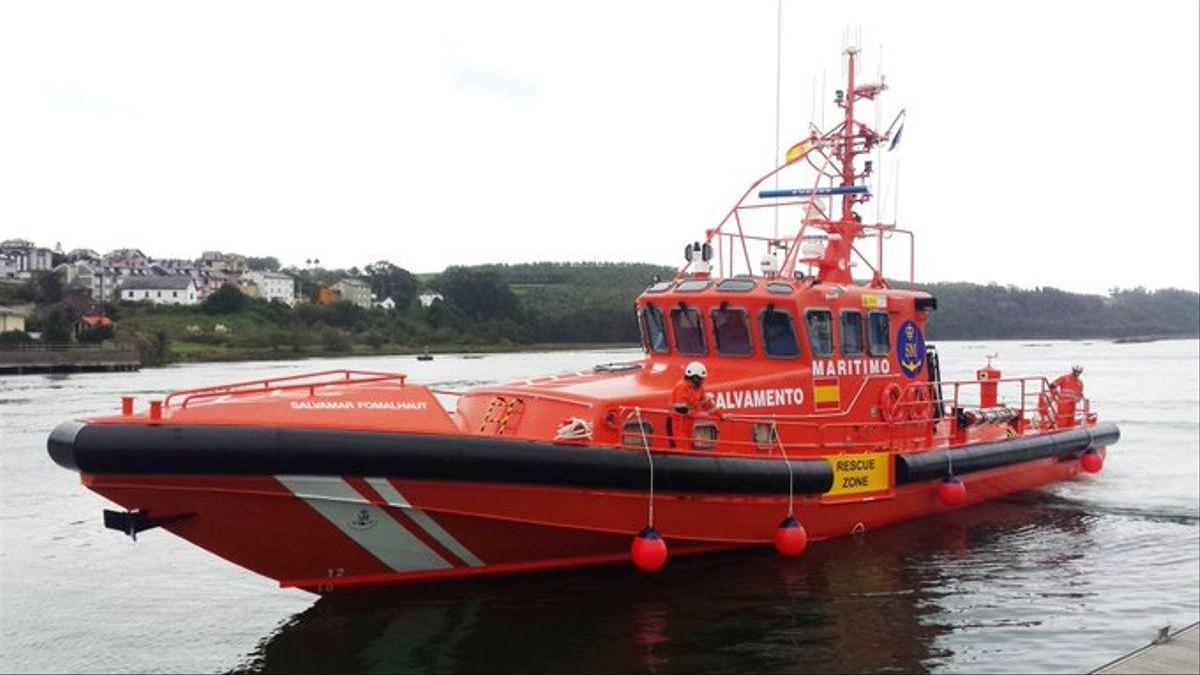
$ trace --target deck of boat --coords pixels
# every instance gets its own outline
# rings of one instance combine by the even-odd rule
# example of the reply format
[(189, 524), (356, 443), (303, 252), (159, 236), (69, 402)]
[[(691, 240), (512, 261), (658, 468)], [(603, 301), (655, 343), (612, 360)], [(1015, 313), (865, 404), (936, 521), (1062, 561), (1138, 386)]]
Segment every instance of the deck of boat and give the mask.
[(1190, 626), (1167, 636), (1095, 670), (1094, 673), (1105, 674), (1144, 673), (1150, 674), (1167, 673), (1200, 673), (1200, 623), (1195, 623)]

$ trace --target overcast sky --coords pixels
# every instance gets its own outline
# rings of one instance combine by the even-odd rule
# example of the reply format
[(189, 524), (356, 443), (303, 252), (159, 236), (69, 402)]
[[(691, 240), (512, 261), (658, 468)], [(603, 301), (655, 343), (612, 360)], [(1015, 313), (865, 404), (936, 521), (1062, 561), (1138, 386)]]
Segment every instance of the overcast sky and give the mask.
[[(0, 237), (106, 250), (133, 245), (156, 257), (194, 257), (207, 248), (278, 257), (287, 264), (318, 256), (326, 266), (361, 265), (383, 257), (419, 273), (451, 264), (545, 260), (610, 260), (679, 263), (682, 245), (714, 225), (750, 182), (772, 166), (775, 132), (775, 2), (673, 3), (231, 2), (68, 3), (12, 0), (0, 4)], [(1116, 3), (1024, 2), (918, 4), (910, 3), (784, 2), (783, 146), (800, 139), (814, 109), (812, 93), (824, 73), (829, 97), (838, 85), (843, 28), (861, 26), (865, 78), (874, 79), (881, 58), (889, 87), (881, 115), (909, 110), (903, 141), (884, 167), (885, 178), (900, 170), (898, 221), (917, 232), (918, 277), (1103, 291), (1113, 286), (1200, 287), (1200, 145), (1198, 4), (1193, 0)]]

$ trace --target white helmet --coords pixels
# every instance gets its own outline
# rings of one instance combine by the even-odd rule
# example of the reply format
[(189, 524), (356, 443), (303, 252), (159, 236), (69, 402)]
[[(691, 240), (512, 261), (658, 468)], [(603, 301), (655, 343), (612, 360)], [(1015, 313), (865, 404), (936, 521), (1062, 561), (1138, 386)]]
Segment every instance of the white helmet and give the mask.
[(685, 367), (684, 376), (687, 378), (697, 377), (704, 380), (707, 376), (707, 370), (703, 363), (696, 361), (692, 361)]

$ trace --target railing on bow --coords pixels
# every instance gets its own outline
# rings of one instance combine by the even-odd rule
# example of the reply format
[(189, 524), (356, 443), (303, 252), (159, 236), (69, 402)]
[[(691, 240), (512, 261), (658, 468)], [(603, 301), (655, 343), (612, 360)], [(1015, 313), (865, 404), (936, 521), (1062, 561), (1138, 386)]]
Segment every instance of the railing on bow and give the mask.
[[(758, 415), (741, 413), (701, 414), (688, 418), (668, 409), (625, 406), (616, 408), (622, 445), (641, 449), (643, 431), (653, 450), (691, 452), (698, 449), (731, 454), (763, 456), (778, 453), (780, 442), (787, 453), (798, 456), (872, 450), (884, 447), (901, 449), (951, 444), (960, 430), (956, 410), (980, 407), (979, 396), (965, 396), (972, 389), (987, 384), (1004, 385), (1016, 391), (1016, 402), (1010, 404), (998, 397), (997, 405), (1014, 411), (1014, 423), (1020, 433), (1032, 429), (1046, 430), (1086, 424), (1094, 420), (1089, 399), (1081, 395), (1075, 402), (1073, 413), (1068, 418), (1060, 415), (1058, 396), (1045, 376), (996, 379), (908, 383), (900, 388), (900, 396), (888, 419), (849, 420), (848, 413), (882, 415), (877, 405), (873, 414), (867, 407), (845, 409), (839, 417), (804, 415)], [(684, 433), (687, 427), (710, 425), (716, 430), (715, 438), (700, 438)], [(885, 376), (869, 376), (864, 383), (863, 391), (872, 380), (895, 381)], [(640, 430), (635, 426), (639, 420), (649, 426)]]
[(254, 394), (260, 394), (275, 391), (298, 390), (307, 389), (312, 396), (319, 387), (353, 385), (384, 382), (393, 382), (403, 385), (406, 379), (405, 374), (338, 369), (289, 376), (248, 381), (172, 392), (165, 398), (164, 407), (171, 407), (173, 403), (184, 409), (193, 401), (208, 398)]

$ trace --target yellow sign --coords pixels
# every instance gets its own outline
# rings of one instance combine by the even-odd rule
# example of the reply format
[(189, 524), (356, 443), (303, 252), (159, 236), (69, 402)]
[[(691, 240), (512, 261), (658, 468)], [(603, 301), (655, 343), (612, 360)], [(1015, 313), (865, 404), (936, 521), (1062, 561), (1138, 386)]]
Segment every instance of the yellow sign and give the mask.
[(836, 496), (887, 491), (890, 487), (890, 453), (884, 452), (871, 453), (847, 454), (826, 457), (833, 470), (833, 486), (825, 495)]
[(878, 308), (883, 309), (887, 307), (887, 295), (865, 294), (861, 296), (862, 306), (868, 308)]

